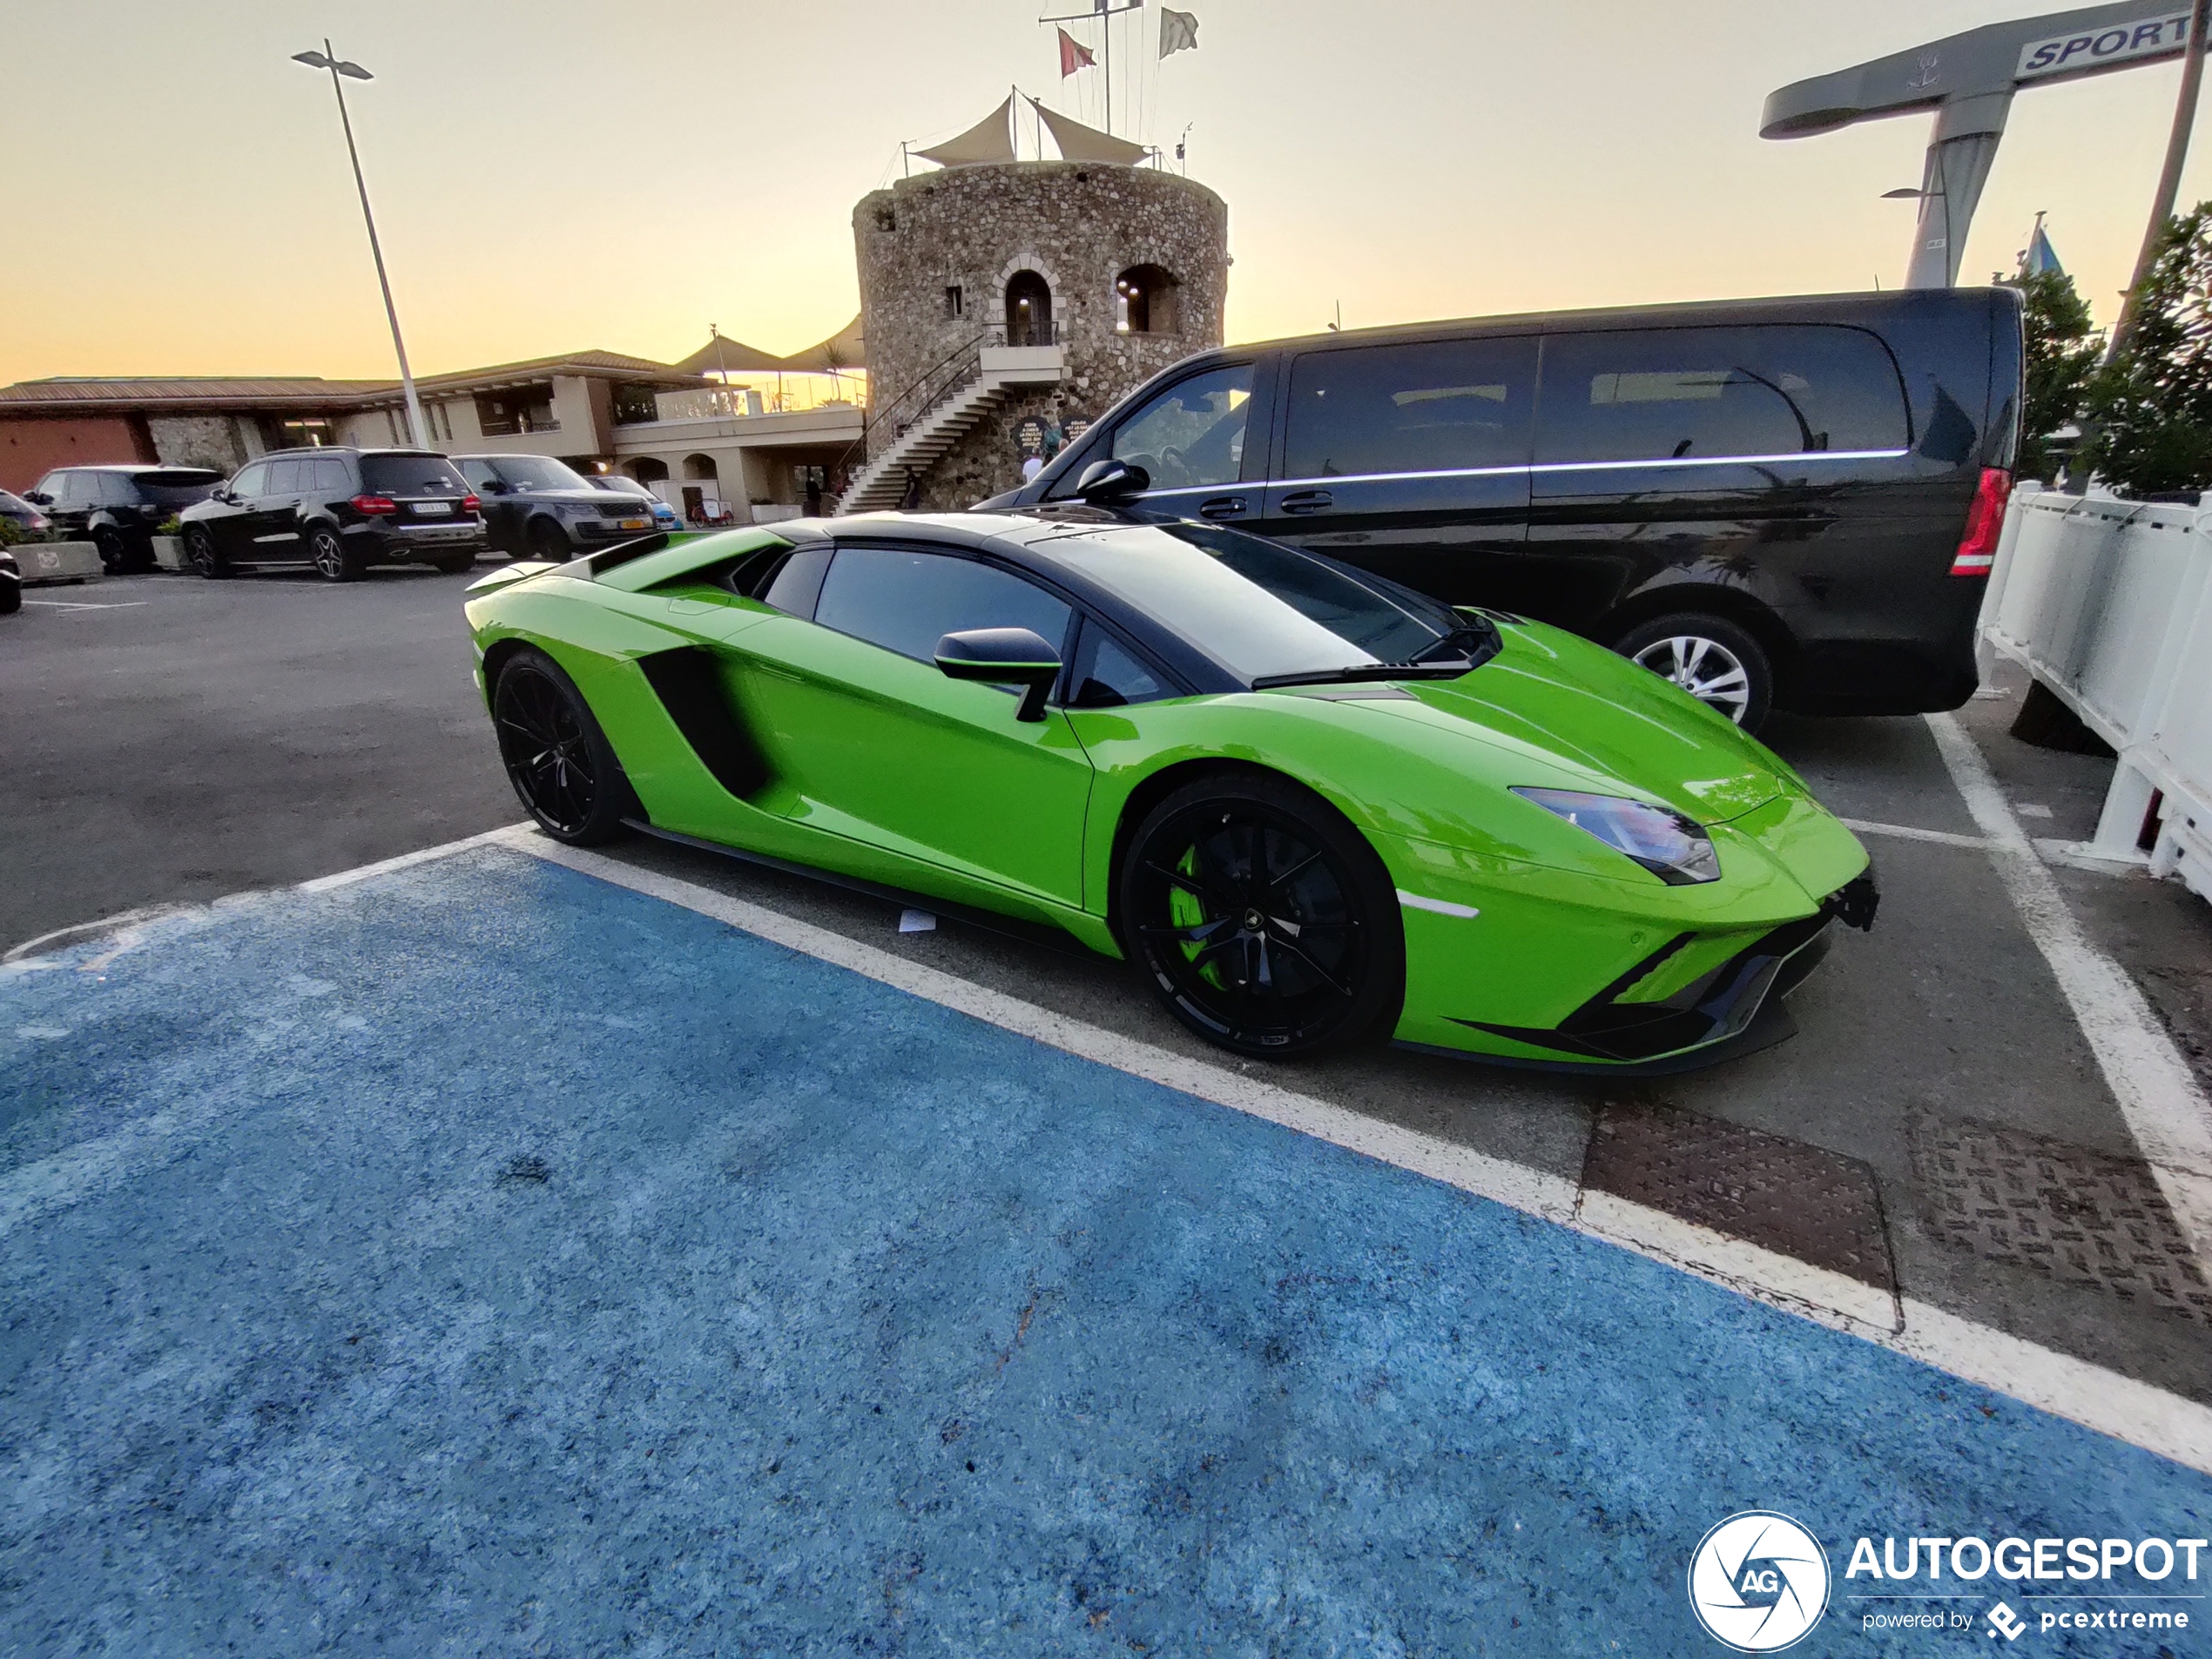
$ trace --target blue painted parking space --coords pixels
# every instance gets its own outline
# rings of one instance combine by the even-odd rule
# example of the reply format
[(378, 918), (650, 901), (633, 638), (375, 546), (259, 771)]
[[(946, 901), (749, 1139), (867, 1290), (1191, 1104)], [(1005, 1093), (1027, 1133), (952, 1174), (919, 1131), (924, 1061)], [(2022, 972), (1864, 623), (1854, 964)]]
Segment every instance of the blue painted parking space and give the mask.
[[(1856, 1536), (2204, 1537), (2212, 1480), (1920, 1365), (1487, 1201), (1055, 1050), (658, 901), (504, 850), (482, 849), (321, 894), (285, 893), (74, 949), (0, 981), (0, 1648), (11, 1652), (1424, 1655), (1723, 1652), (1693, 1617), (1684, 1579), (1697, 1543), (1725, 1515), (1762, 1507), (1795, 1516), (1827, 1545), (1835, 1602), (1799, 1652), (1925, 1652), (1989, 1633), (1866, 1632), (1861, 1596), (1895, 1587), (1844, 1575)], [(1999, 1581), (1969, 1611), (2009, 1596), (2038, 1652), (2202, 1652), (2197, 1629), (2161, 1639), (2035, 1627), (2035, 1595), (2105, 1587)]]

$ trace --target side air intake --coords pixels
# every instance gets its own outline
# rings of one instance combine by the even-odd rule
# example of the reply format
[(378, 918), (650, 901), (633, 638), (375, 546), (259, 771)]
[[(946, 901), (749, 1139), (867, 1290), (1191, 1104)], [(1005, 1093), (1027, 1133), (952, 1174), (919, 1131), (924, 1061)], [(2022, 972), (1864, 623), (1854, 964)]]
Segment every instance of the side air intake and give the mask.
[(736, 713), (719, 665), (711, 652), (701, 647), (680, 647), (641, 658), (639, 665), (671, 719), (708, 772), (730, 794), (744, 799), (757, 795), (773, 779), (764, 754)]

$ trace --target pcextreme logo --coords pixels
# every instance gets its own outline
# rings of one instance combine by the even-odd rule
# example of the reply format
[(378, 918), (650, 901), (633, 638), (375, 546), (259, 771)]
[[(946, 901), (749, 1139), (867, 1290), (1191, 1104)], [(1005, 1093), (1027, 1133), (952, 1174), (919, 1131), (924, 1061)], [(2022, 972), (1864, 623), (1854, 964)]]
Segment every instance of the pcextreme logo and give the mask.
[(1708, 1633), (1729, 1648), (1745, 1653), (1770, 1653), (1790, 1647), (1808, 1634), (1821, 1617), (1829, 1600), (1830, 1569), (1824, 1550), (1810, 1531), (1790, 1517), (1769, 1511), (1747, 1511), (1728, 1517), (1707, 1533), (1691, 1558), (1688, 1590), (1693, 1610)]

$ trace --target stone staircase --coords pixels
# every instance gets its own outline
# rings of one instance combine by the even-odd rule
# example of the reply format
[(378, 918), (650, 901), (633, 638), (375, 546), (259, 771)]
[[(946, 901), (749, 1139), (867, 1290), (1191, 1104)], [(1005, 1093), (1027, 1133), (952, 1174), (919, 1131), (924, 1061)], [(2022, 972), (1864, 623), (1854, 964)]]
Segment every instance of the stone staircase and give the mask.
[(920, 412), (857, 473), (833, 510), (835, 516), (896, 509), (903, 494), (908, 470), (921, 478), (968, 432), (1015, 392), (1058, 383), (1062, 374), (1062, 352), (1056, 347), (982, 347), (976, 355), (972, 373), (953, 379), (929, 406)]

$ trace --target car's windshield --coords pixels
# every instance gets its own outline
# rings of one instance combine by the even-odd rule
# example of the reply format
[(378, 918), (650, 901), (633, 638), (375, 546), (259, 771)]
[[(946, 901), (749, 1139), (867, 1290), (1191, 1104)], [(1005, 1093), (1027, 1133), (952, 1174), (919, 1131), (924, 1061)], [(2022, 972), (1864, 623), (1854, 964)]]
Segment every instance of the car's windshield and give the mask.
[(584, 489), (590, 488), (583, 477), (563, 463), (549, 457), (529, 456), (502, 456), (493, 465), (496, 475), (517, 491)]
[(622, 475), (590, 475), (588, 482), (604, 491), (630, 495), (650, 499), (652, 494), (649, 488), (642, 483)]
[(1188, 523), (1122, 527), (1058, 541), (1054, 550), (1101, 585), (1150, 616), (1246, 683), (1368, 669), (1362, 678), (1379, 678), (1385, 665), (1407, 665), (1424, 657), (1451, 660), (1459, 672), (1488, 654), (1470, 641), (1451, 651), (1438, 648), (1472, 629), (1487, 637), (1489, 629), (1426, 597), (1318, 556), (1223, 527)]

